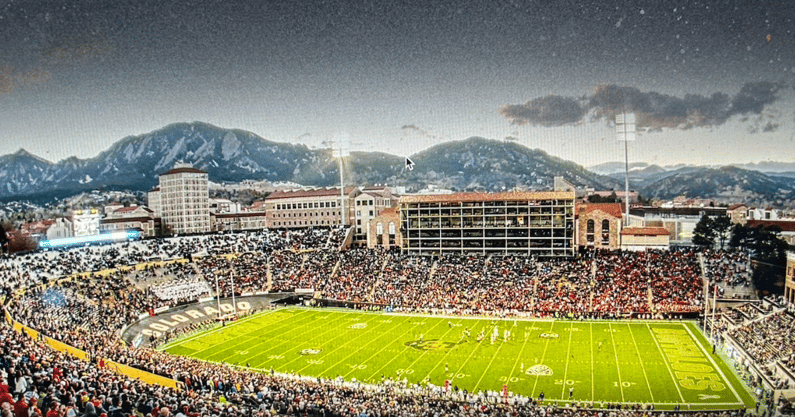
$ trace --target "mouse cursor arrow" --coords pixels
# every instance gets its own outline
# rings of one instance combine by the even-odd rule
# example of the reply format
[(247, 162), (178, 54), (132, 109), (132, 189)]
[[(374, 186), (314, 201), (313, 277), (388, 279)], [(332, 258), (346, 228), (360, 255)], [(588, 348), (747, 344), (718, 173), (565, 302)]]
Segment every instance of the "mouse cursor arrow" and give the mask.
[(413, 170), (415, 165), (415, 164), (410, 158), (406, 157), (405, 158), (405, 167), (409, 170)]

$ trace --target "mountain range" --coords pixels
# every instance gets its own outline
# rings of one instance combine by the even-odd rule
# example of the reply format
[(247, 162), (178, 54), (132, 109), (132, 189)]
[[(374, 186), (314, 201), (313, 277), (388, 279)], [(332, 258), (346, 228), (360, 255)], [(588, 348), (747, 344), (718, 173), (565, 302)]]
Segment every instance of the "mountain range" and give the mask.
[[(0, 158), (0, 201), (25, 200), (45, 202), (91, 190), (117, 190), (146, 191), (157, 185), (158, 175), (169, 170), (178, 162), (185, 162), (207, 172), (211, 181), (232, 183), (247, 180), (296, 183), (308, 186), (334, 186), (339, 184), (339, 165), (329, 149), (311, 149), (304, 145), (272, 142), (247, 131), (222, 128), (200, 122), (173, 124), (147, 134), (123, 138), (95, 157), (88, 159), (71, 158), (52, 163), (22, 150)], [(536, 190), (551, 189), (554, 176), (561, 176), (579, 187), (607, 190), (624, 188), (624, 164), (608, 164), (587, 169), (577, 164), (516, 143), (473, 137), (468, 139), (439, 144), (409, 157), (415, 164), (414, 170), (407, 169), (404, 157), (375, 152), (353, 152), (343, 160), (343, 171), (346, 185), (386, 184), (405, 187), (410, 191), (431, 188), (457, 190), (501, 191), (515, 189)], [(644, 164), (633, 164), (630, 174), (633, 187), (646, 197), (671, 198), (679, 195), (749, 203), (766, 202), (788, 205), (795, 201), (795, 178), (786, 177), (789, 167), (780, 164), (775, 175), (737, 167), (662, 167)]]

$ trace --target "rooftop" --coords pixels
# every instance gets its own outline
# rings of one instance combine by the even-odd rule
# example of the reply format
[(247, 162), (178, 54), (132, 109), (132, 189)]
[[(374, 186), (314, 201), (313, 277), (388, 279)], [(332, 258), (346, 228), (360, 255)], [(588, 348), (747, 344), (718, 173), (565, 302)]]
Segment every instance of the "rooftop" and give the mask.
[(421, 203), (444, 202), (467, 202), (490, 201), (506, 201), (527, 200), (525, 201), (556, 199), (569, 199), (573, 200), (575, 196), (574, 192), (558, 192), (551, 191), (547, 192), (513, 192), (493, 193), (475, 192), (429, 195), (420, 195), (402, 196), (399, 203)]

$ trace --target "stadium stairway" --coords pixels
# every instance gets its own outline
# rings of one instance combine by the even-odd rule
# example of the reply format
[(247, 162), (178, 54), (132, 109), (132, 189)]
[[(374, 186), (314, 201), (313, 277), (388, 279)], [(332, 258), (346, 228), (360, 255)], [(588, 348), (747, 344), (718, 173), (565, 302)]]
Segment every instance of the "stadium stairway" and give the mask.
[(268, 259), (266, 271), (266, 278), (267, 278), (265, 291), (269, 293), (272, 287), (272, 273), (271, 262), (271, 258), (269, 255)]
[(384, 261), (380, 269), (377, 273), (378, 279), (376, 279), (373, 285), (368, 294), (367, 301), (373, 303), (374, 301), (374, 295), (377, 288), (382, 285), (382, 281), (380, 278), (387, 266), (390, 260), (390, 257), (388, 253), (384, 253)]

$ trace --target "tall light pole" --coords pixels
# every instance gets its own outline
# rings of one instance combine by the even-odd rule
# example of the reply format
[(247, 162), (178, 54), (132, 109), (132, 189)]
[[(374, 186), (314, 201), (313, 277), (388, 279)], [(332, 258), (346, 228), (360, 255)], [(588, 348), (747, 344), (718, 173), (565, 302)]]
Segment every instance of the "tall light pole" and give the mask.
[(625, 210), (626, 208), (625, 226), (629, 227), (629, 195), (628, 166), (628, 141), (635, 141), (636, 125), (635, 113), (622, 113), (620, 114), (616, 114), (616, 127), (617, 139), (624, 142), (625, 146)]
[(339, 171), (340, 175), (341, 211), (341, 225), (344, 227), (346, 223), (346, 214), (345, 201), (346, 197), (344, 187), (343, 162), (343, 158), (349, 156), (348, 148), (350, 143), (350, 139), (347, 134), (343, 133), (334, 140), (330, 141), (333, 155), (338, 158)]

